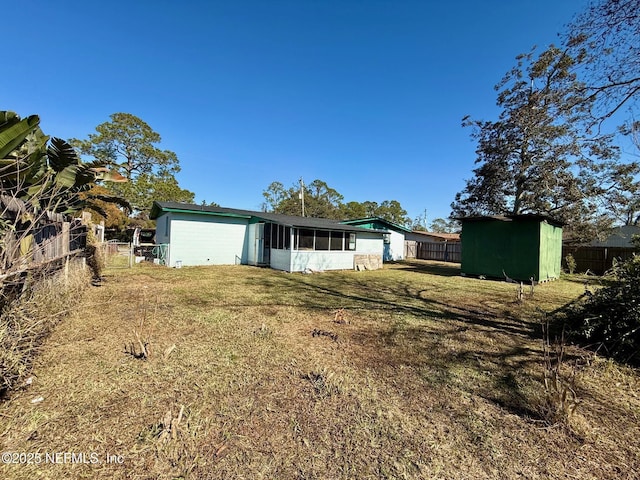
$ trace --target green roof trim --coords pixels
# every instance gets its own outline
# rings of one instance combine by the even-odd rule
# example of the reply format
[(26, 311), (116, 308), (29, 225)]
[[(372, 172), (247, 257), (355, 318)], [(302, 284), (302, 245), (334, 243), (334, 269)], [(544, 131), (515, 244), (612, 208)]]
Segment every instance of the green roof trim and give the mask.
[(215, 212), (205, 211), (201, 211), (185, 209), (163, 208), (162, 212), (180, 213), (199, 214), (216, 216), (223, 217), (231, 217), (248, 219), (252, 217), (248, 215), (244, 215), (229, 213)]
[(260, 212), (222, 207), (207, 206), (174, 202), (163, 202), (155, 201), (152, 207), (150, 214), (150, 219), (156, 219), (164, 213), (180, 213), (249, 219), (249, 223), (256, 223), (262, 221), (276, 223), (296, 228), (300, 228), (324, 230), (336, 230), (350, 232), (373, 232), (383, 234), (388, 232), (381, 229), (360, 227), (356, 225), (350, 225), (336, 220), (311, 217), (302, 217), (266, 212)]
[(389, 228), (402, 231), (409, 233), (413, 231), (411, 229), (379, 217), (369, 217), (365, 218), (355, 219), (343, 221), (341, 223), (349, 225), (354, 225), (356, 226), (361, 225), (378, 223), (379, 224), (383, 224), (385, 228)]
[(150, 214), (150, 219), (156, 219), (164, 213), (167, 212), (176, 213), (199, 214), (210, 215), (224, 217), (231, 217), (247, 219), (251, 218), (251, 215), (244, 212), (230, 211), (222, 211), (211, 208), (210, 207), (187, 204), (182, 204), (175, 202), (160, 202), (154, 201)]

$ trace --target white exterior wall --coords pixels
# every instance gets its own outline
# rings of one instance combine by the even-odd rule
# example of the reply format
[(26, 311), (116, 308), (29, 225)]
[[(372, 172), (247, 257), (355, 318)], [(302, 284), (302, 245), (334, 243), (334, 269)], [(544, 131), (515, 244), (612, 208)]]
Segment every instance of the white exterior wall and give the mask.
[(356, 249), (357, 250), (351, 253), (362, 254), (378, 254), (382, 256), (384, 252), (384, 246), (382, 234), (378, 233), (358, 232), (357, 234)]
[(208, 216), (197, 214), (193, 215), (180, 213), (172, 213), (170, 224), (170, 243), (168, 264), (172, 267), (176, 266), (176, 262), (180, 261), (183, 266), (208, 265), (218, 265), (242, 263), (246, 264), (248, 259), (248, 220), (241, 218), (214, 216)]
[(345, 270), (354, 268), (353, 251), (319, 251), (305, 250), (303, 251), (293, 251), (291, 254), (291, 272), (298, 272), (306, 270), (307, 268), (315, 271), (336, 270)]
[(404, 259), (405, 237), (404, 233), (398, 232), (390, 229), (390, 243), (384, 245), (384, 261), (398, 261)]
[(270, 254), (271, 261), (269, 266), (274, 269), (286, 271), (291, 271), (291, 262), (292, 254), (291, 250), (287, 250), (271, 249)]

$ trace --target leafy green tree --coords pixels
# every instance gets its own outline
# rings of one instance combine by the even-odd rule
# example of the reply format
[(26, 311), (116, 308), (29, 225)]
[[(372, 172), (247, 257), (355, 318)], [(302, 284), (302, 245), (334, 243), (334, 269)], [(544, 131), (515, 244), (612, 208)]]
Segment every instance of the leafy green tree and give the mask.
[(415, 218), (412, 223), (411, 226), (412, 230), (417, 231), (427, 231), (427, 210), (425, 209), (423, 213)]
[(594, 101), (583, 97), (584, 86), (573, 71), (575, 61), (563, 51), (552, 46), (535, 58), (533, 52), (518, 57), (518, 63), (496, 87), (498, 94), (497, 104), (502, 109), (498, 121), (480, 121), (465, 117), (462, 124), (473, 129), (472, 137), (477, 141), (477, 168), (463, 191), (457, 194), (452, 206), (453, 216), (536, 213), (551, 215), (566, 223), (575, 236), (584, 237), (592, 236), (591, 230), (607, 220), (597, 209), (597, 198), (602, 192), (596, 181), (597, 174), (602, 175), (606, 166), (613, 164), (619, 152), (612, 144), (612, 135), (588, 136), (583, 129)]
[[(321, 218), (339, 218), (340, 207), (343, 197), (334, 189), (330, 187), (323, 181), (316, 179), (305, 187), (304, 193), (305, 211), (305, 216)], [(276, 181), (271, 183), (263, 193), (265, 200), (263, 204), (263, 210), (278, 213), (298, 216), (302, 215), (302, 200), (300, 186), (296, 184), (286, 190), (282, 183)]]
[(304, 196), (305, 204), (305, 215), (310, 217), (340, 219), (340, 206), (344, 197), (334, 189), (328, 186), (326, 182), (316, 179), (308, 185)]
[(262, 194), (265, 200), (262, 205), (262, 210), (265, 212), (275, 212), (286, 198), (288, 198), (288, 193), (284, 186), (281, 182), (274, 181), (264, 190)]
[(569, 26), (564, 36), (564, 41), (571, 56), (580, 60), (576, 66), (585, 82), (581, 93), (583, 98), (592, 103), (591, 112), (594, 118), (591, 124), (599, 123), (615, 114), (625, 106), (632, 106), (640, 96), (640, 0), (599, 0), (591, 3), (583, 12), (579, 14)]
[(458, 222), (446, 219), (440, 218), (435, 218), (431, 223), (429, 229), (430, 232), (441, 233), (457, 233), (460, 229)]
[(179, 161), (176, 154), (168, 150), (162, 150), (155, 145), (161, 143), (161, 136), (140, 118), (128, 113), (115, 113), (110, 116), (111, 120), (96, 126), (96, 133), (89, 134), (86, 140), (71, 139), (71, 143), (76, 146), (83, 155), (88, 155), (110, 166), (126, 178), (129, 182), (111, 186), (110, 191), (128, 200), (137, 213), (148, 214), (154, 200), (193, 202), (194, 194), (179, 187), (174, 175), (180, 171)]
[(340, 215), (341, 219), (347, 220), (363, 218), (366, 218), (370, 215), (367, 215), (367, 209), (365, 205), (361, 203), (353, 201), (340, 205)]
[[(371, 217), (379, 217), (401, 225), (410, 225), (410, 220), (399, 202), (395, 200), (385, 200), (381, 204), (371, 201), (366, 201), (361, 203), (352, 201), (343, 204), (344, 197), (334, 189), (328, 186), (326, 182), (316, 179), (305, 187), (304, 199), (305, 205), (305, 215), (311, 217), (326, 218), (340, 220)], [(300, 184), (295, 184), (287, 190), (281, 182), (273, 181), (263, 193), (264, 201), (262, 207), (263, 211), (299, 216), (302, 214), (302, 202)]]
[(403, 226), (407, 226), (411, 224), (411, 219), (407, 216), (407, 212), (397, 200), (384, 200), (375, 211), (373, 216), (379, 217), (396, 224)]

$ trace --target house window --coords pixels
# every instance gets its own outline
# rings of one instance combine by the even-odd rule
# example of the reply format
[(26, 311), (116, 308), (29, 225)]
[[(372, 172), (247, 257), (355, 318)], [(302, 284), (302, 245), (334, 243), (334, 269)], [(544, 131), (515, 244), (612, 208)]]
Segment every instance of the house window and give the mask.
[(333, 231), (331, 232), (330, 245), (330, 250), (334, 251), (335, 250), (343, 250), (343, 242), (344, 236), (343, 232), (338, 232)]
[(384, 244), (390, 244), (391, 242), (391, 234), (383, 234), (383, 240)]
[(315, 250), (329, 250), (329, 241), (330, 233), (327, 231), (316, 231)]
[(356, 234), (354, 233), (350, 233), (349, 236), (348, 246), (348, 250), (356, 250)]
[(314, 250), (314, 230), (304, 229), (299, 229), (298, 249), (303, 250)]

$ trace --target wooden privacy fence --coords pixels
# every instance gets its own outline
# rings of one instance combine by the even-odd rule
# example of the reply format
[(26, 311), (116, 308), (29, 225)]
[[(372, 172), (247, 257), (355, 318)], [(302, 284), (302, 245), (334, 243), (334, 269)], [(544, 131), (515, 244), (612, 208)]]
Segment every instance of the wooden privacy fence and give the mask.
[(457, 242), (450, 243), (448, 242), (417, 242), (407, 241), (405, 244), (405, 258), (411, 258), (460, 263), (461, 261), (461, 243)]
[(32, 268), (83, 252), (86, 246), (88, 228), (79, 221), (66, 222), (53, 220), (48, 223), (34, 227), (31, 231), (22, 234), (11, 231), (4, 231), (3, 241), (0, 247), (0, 278), (26, 271)]
[(631, 258), (634, 252), (634, 248), (623, 247), (619, 247), (571, 246), (563, 246), (562, 261), (563, 266), (566, 270), (566, 257), (569, 253), (573, 256), (576, 262), (576, 272), (585, 272), (588, 270), (597, 275), (602, 275), (612, 267), (614, 259), (621, 260), (625, 260)]

